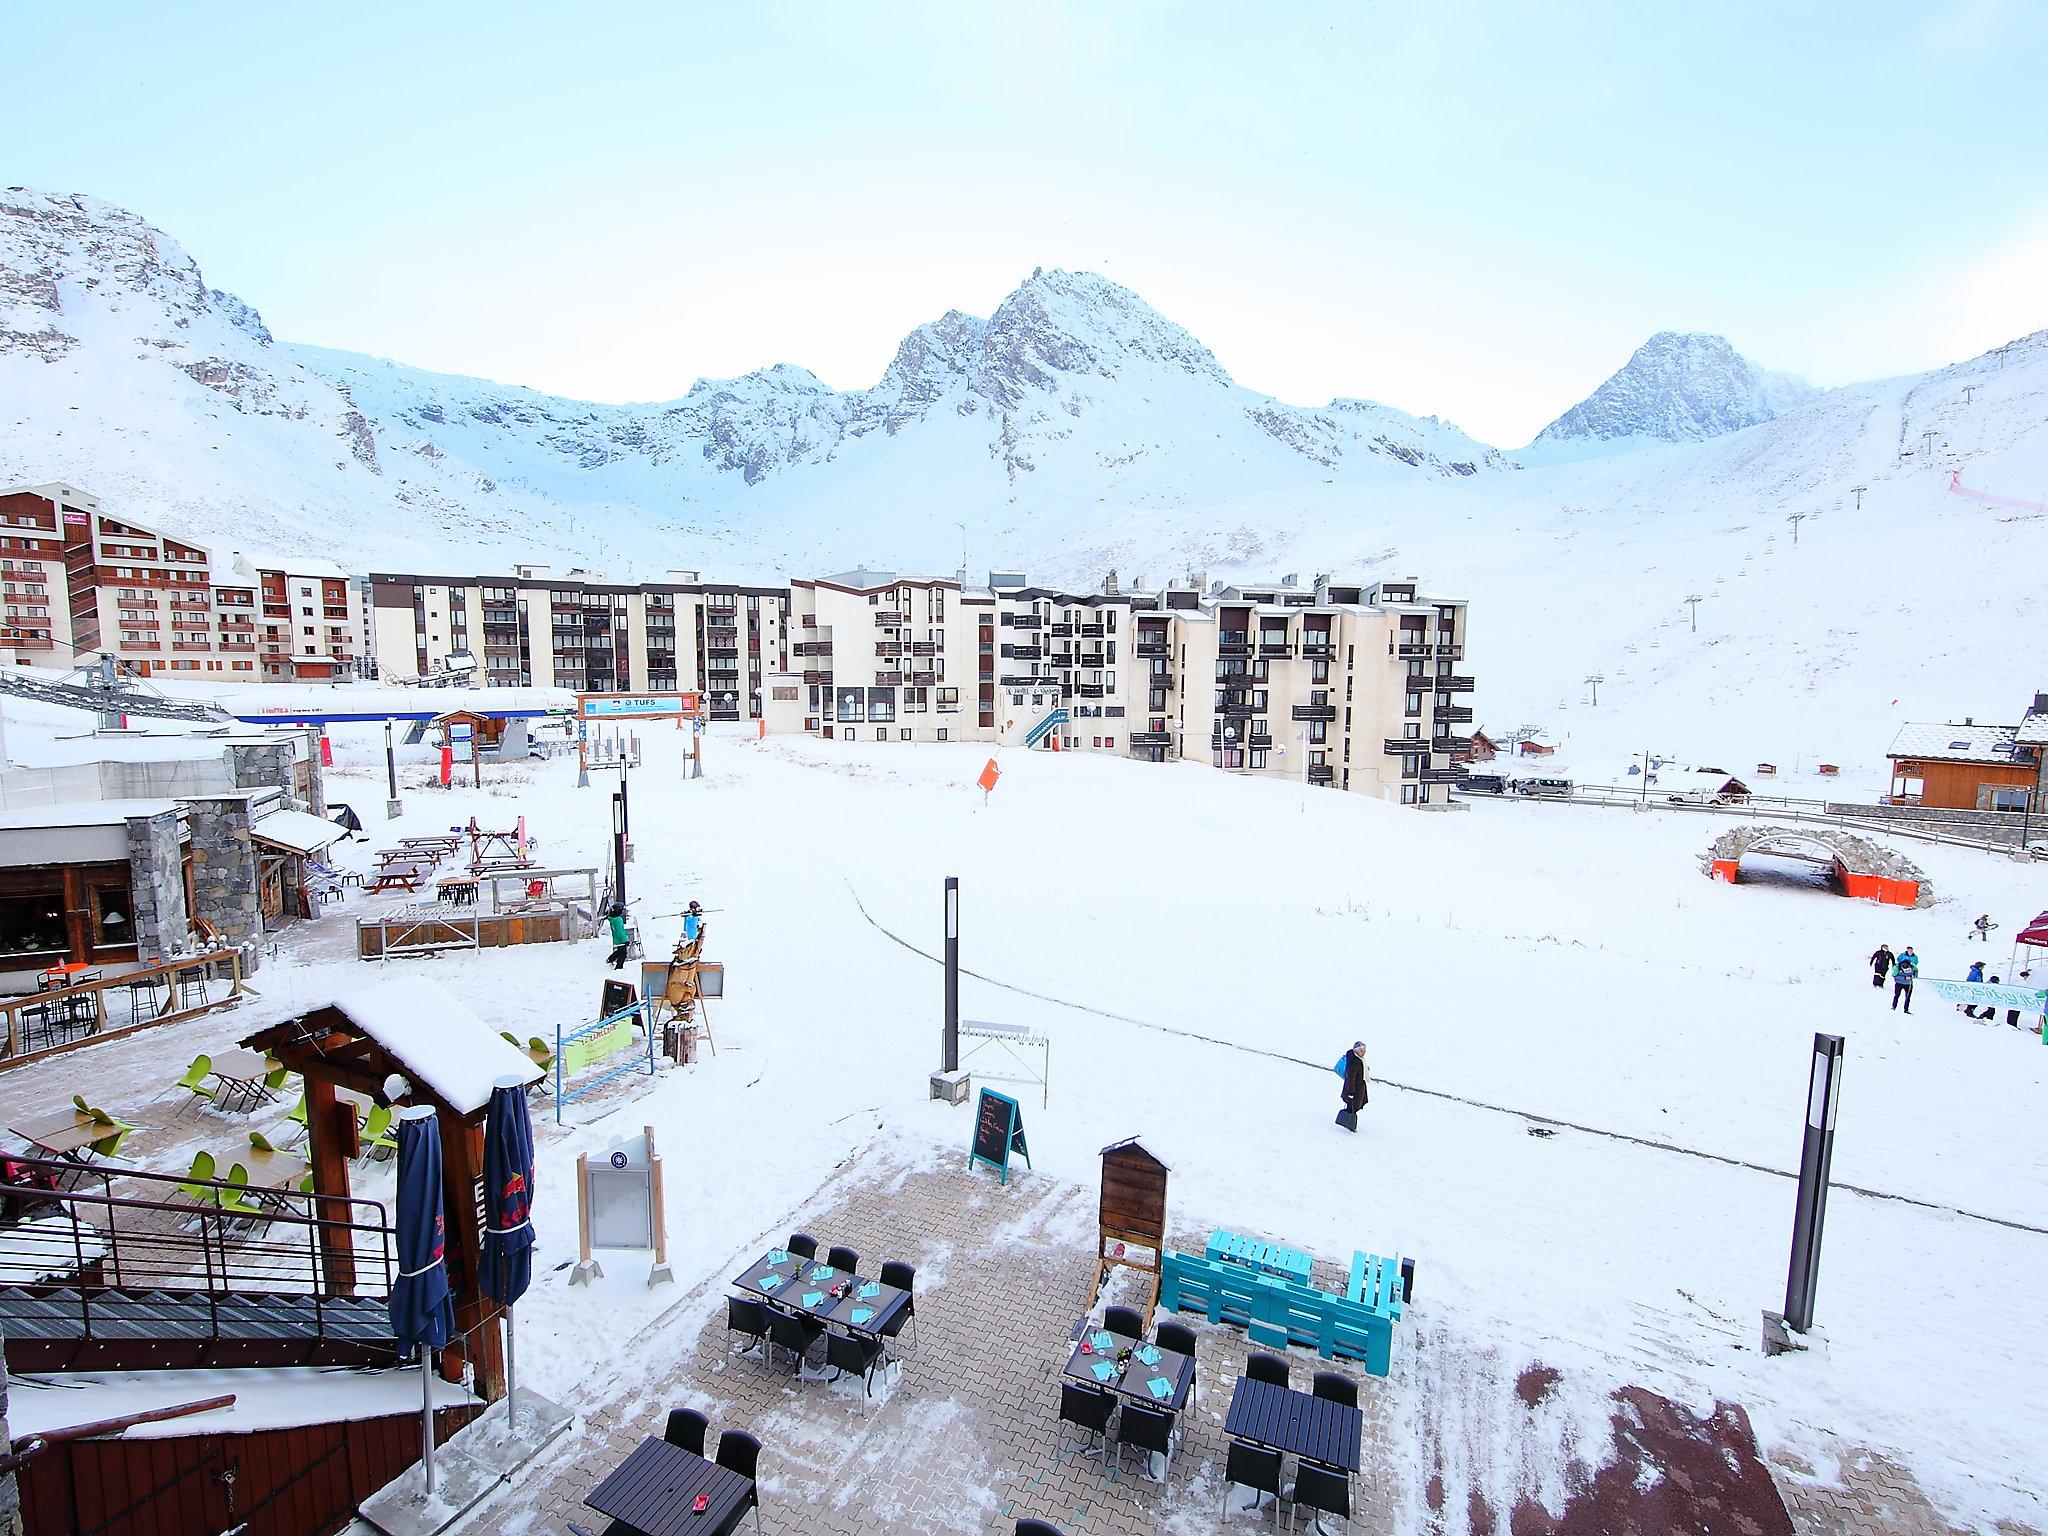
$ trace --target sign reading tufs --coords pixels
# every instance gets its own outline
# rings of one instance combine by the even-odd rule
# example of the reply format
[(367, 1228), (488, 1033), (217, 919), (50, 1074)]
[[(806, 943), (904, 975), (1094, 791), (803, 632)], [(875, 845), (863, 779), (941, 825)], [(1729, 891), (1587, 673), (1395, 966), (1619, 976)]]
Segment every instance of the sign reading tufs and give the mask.
[(701, 694), (693, 693), (577, 694), (577, 713), (582, 719), (667, 718), (697, 718), (701, 710)]
[(995, 788), (1002, 774), (995, 760), (990, 758), (975, 782), (983, 789), (985, 797)]
[(1030, 1158), (1017, 1101), (997, 1091), (985, 1088), (980, 1090), (970, 1156), (970, 1167), (982, 1162), (996, 1170), (1006, 1186), (1010, 1155), (1014, 1152), (1022, 1155), (1029, 1168)]

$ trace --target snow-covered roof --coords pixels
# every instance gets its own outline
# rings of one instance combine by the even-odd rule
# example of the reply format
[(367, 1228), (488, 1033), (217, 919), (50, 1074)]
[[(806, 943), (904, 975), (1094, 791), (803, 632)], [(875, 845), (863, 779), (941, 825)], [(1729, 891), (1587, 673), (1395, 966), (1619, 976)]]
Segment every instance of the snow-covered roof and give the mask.
[(2012, 765), (2016, 761), (2014, 751), (2015, 727), (1966, 724), (1909, 724), (1901, 726), (1888, 753), (1889, 757)]
[(251, 826), (252, 838), (302, 854), (311, 854), (327, 847), (344, 835), (341, 826), (305, 812), (286, 809), (272, 812)]
[(2035, 709), (2029, 711), (2015, 731), (2015, 741), (2022, 744), (2035, 745), (2048, 745), (2048, 710)]
[(487, 1105), (494, 1082), (509, 1075), (527, 1083), (540, 1079), (542, 1070), (525, 1051), (513, 1046), (457, 998), (422, 975), (398, 975), (337, 997), (332, 1005), (459, 1113), (474, 1113)]
[[(422, 1390), (417, 1370), (344, 1370), (304, 1367), (294, 1368), (63, 1374), (61, 1387), (24, 1376), (8, 1384), (8, 1426), (17, 1438), (227, 1395), (236, 1399), (229, 1407), (130, 1427), (121, 1438), (145, 1439), (219, 1435), (420, 1413)], [(430, 1380), (437, 1409), (477, 1402), (465, 1388), (435, 1376)]]
[(896, 572), (861, 568), (850, 570), (825, 576), (818, 579), (836, 586), (850, 587), (865, 591), (895, 585), (899, 576)]
[(0, 830), (121, 825), (133, 817), (154, 815), (180, 809), (179, 801), (167, 799), (117, 799), (58, 804), (0, 811)]

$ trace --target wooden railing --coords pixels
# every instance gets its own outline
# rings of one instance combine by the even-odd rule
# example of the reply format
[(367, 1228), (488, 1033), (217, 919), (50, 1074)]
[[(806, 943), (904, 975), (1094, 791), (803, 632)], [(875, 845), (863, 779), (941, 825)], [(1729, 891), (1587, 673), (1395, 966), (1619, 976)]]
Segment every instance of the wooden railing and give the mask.
[(233, 1008), (253, 993), (244, 985), (239, 951), (227, 948), (151, 964), (101, 979), (0, 1000), (0, 1071), (86, 1044), (95, 1039)]

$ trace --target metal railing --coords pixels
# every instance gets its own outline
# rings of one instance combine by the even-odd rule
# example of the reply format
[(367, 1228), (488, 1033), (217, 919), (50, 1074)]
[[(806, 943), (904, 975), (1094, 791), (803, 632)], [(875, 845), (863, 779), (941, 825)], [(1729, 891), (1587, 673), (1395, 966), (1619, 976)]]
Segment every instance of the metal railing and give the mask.
[[(240, 951), (226, 948), (197, 956), (147, 964), (112, 976), (0, 1000), (0, 1071), (94, 1039), (235, 1007), (252, 992), (243, 985)], [(125, 993), (125, 1020), (110, 1007), (110, 993)]]
[[(385, 1206), (379, 1201), (237, 1185), (221, 1178), (197, 1180), (109, 1163), (82, 1165), (71, 1160), (23, 1156), (9, 1159), (17, 1178), (36, 1175), (67, 1186), (55, 1190), (13, 1182), (0, 1190), (0, 1283), (32, 1289), (76, 1289), (82, 1299), (106, 1291), (306, 1295), (319, 1302), (331, 1296), (388, 1297), (396, 1274), (394, 1233)], [(81, 1319), (89, 1334), (93, 1314), (81, 1305)]]

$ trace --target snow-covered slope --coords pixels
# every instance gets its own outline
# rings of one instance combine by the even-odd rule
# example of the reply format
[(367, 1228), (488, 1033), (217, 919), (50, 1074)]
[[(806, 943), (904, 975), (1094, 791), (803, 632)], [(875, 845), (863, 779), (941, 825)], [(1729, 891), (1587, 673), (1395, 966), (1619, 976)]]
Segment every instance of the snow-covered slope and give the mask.
[[(1898, 718), (2005, 717), (2048, 676), (2029, 675), (2045, 613), (2035, 572), (2044, 518), (1947, 494), (1952, 470), (1971, 486), (2033, 501), (2048, 495), (2048, 331), (1929, 375), (1842, 388), (1793, 407), (1747, 364), (1686, 372), (1685, 420), (1733, 422), (1741, 410), (1783, 414), (1700, 440), (1598, 439), (1590, 456), (1547, 438), (1518, 466), (1446, 424), (1356, 400), (1305, 411), (1240, 388), (1203, 344), (1116, 285), (1082, 273), (1037, 272), (985, 320), (953, 312), (913, 332), (872, 389), (838, 393), (793, 365), (697, 385), (665, 405), (599, 405), (272, 340), (252, 308), (208, 288), (192, 259), (140, 218), (91, 199), (0, 194), (0, 482), (63, 479), (210, 542), (326, 554), (354, 568), (473, 569), (515, 558), (595, 565), (624, 578), (682, 565), (768, 580), (850, 564), (952, 570), (965, 532), (972, 561), (1091, 586), (1113, 567), (1128, 585), (1198, 570), (1220, 579), (1327, 570), (1405, 574), (1472, 601), (1481, 724), (1540, 723), (1588, 757), (1654, 749), (1704, 761), (1823, 758), (1875, 774)], [(1654, 410), (1648, 369), (1633, 426), (1671, 426), (1676, 396)], [(1582, 679), (1604, 676), (1596, 711)], [(1683, 599), (1702, 594), (1694, 633)]]
[(1546, 427), (1531, 447), (1539, 452), (1573, 444), (1597, 449), (1617, 442), (1686, 442), (1715, 437), (1771, 420), (1816, 398), (1821, 392), (1801, 378), (1758, 368), (1718, 335), (1661, 332), (1641, 345), (1626, 364), (1587, 398)]

